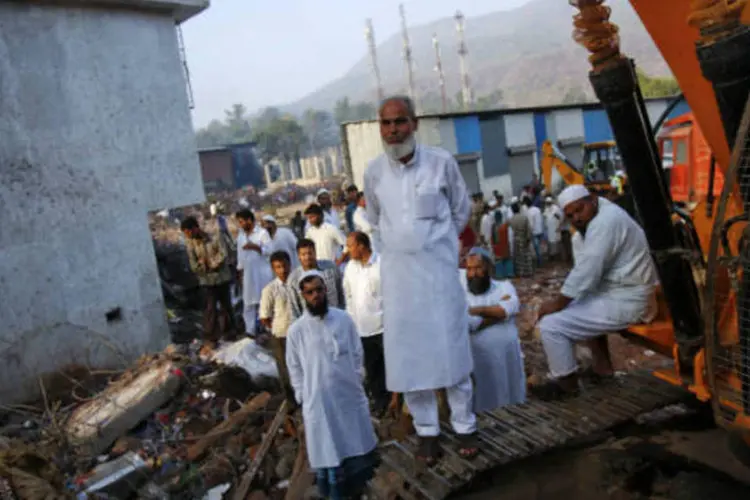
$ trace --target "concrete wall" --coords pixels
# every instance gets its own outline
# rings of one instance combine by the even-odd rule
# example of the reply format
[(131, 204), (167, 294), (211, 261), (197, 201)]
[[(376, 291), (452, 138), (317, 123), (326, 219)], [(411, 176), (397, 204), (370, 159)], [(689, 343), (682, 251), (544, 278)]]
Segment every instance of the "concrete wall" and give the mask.
[(126, 363), (144, 352), (160, 349), (169, 339), (146, 211), (201, 202), (204, 196), (173, 18), (167, 11), (144, 11), (150, 2), (139, 0), (138, 7), (109, 10), (0, 2), (0, 205), (4, 214), (0, 234), (0, 401), (11, 402), (33, 396), (37, 388), (36, 375), (70, 364), (105, 366)]

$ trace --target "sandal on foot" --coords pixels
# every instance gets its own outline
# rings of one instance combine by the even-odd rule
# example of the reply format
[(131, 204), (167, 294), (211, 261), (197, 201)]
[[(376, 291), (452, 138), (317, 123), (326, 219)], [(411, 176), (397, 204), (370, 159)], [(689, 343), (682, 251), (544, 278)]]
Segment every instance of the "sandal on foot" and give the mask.
[(578, 389), (573, 390), (565, 389), (558, 383), (553, 381), (539, 385), (534, 385), (529, 388), (530, 393), (535, 397), (543, 401), (559, 401), (565, 399), (575, 397), (580, 393)]
[(465, 459), (470, 459), (475, 457), (479, 453), (480, 443), (476, 432), (471, 434), (466, 434), (458, 435), (459, 445), (458, 454)]
[(419, 437), (419, 443), (416, 455), (417, 460), (429, 466), (435, 465), (439, 457), (440, 451), (438, 440), (438, 437)]

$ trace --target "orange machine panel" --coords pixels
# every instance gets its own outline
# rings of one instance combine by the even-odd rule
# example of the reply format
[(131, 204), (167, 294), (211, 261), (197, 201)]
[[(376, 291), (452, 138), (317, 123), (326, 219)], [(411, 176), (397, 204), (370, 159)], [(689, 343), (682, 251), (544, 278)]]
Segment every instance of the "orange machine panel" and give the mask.
[(714, 92), (710, 83), (703, 77), (695, 51), (695, 44), (699, 38), (697, 30), (687, 24), (690, 2), (686, 0), (629, 0), (675, 76), (698, 123), (705, 134), (707, 142), (714, 153), (719, 167), (725, 169), (729, 164), (730, 150), (726, 140)]

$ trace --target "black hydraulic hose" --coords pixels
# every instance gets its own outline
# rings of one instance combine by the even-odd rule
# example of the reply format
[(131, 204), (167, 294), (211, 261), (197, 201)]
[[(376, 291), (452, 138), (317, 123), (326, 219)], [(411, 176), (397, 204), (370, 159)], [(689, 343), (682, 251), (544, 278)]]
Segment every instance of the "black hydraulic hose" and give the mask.
[(681, 103), (685, 100), (684, 96), (681, 92), (680, 94), (676, 95), (655, 123), (653, 128), (655, 137), (657, 136), (661, 129), (664, 123), (674, 109)]

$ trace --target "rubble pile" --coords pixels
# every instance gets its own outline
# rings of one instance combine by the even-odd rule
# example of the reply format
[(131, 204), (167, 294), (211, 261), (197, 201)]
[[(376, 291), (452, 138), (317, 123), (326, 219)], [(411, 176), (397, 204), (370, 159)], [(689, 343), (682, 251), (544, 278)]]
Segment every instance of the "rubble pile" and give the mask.
[[(513, 279), (521, 305), (521, 310), (517, 317), (517, 324), (522, 343), (527, 375), (531, 383), (535, 383), (546, 377), (547, 365), (536, 325), (538, 312), (542, 303), (559, 292), (569, 270), (566, 265), (550, 265), (537, 269), (533, 277)], [(632, 343), (617, 335), (608, 335), (611, 359), (615, 370), (625, 372), (640, 369), (651, 369), (662, 368), (672, 361), (654, 352)]]
[(296, 463), (306, 463), (297, 424), (290, 416), (278, 385), (272, 358), (248, 339), (219, 351), (209, 359), (201, 358), (196, 345), (171, 346), (161, 353), (144, 357), (126, 371), (115, 376), (96, 393), (89, 393), (91, 385), (83, 378), (75, 380), (65, 373), (63, 378), (72, 380), (73, 391), (46, 390), (42, 385), (43, 399), (38, 405), (4, 406), (0, 412), (0, 499), (21, 499), (95, 498), (100, 499), (179, 499), (221, 498), (226, 491), (226, 498), (285, 498), (295, 472), (300, 475), (307, 470)]

